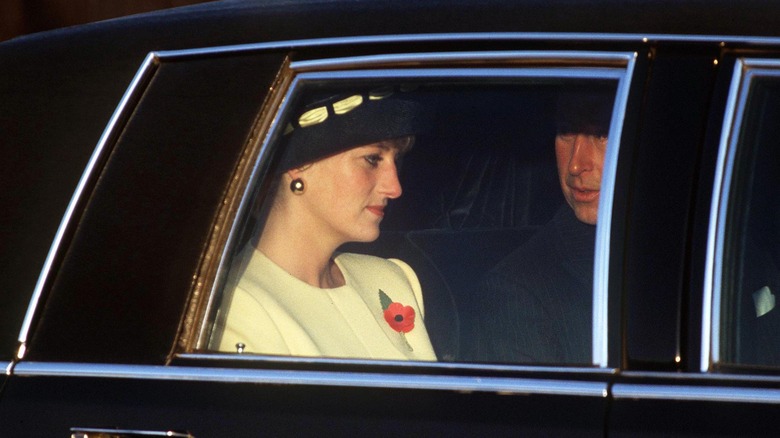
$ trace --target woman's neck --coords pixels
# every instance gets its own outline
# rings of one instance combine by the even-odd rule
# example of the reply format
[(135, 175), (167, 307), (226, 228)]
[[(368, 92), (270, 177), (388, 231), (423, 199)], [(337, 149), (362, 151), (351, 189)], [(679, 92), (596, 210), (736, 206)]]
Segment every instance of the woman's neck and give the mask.
[(287, 272), (309, 285), (321, 288), (332, 288), (343, 286), (345, 282), (343, 275), (333, 260), (333, 255), (338, 246), (334, 243), (327, 244), (327, 239), (318, 238), (312, 231), (311, 227), (302, 226), (299, 222), (287, 219), (281, 211), (272, 209), (259, 240), (257, 247), (263, 254)]

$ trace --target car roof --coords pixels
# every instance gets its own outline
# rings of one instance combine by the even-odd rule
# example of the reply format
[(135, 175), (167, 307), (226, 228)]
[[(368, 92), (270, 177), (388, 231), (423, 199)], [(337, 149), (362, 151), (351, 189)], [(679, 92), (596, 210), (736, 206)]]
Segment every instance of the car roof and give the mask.
[(400, 34), (479, 32), (567, 33), (671, 35), (717, 35), (737, 37), (751, 36), (760, 37), (779, 36), (780, 4), (758, 0), (731, 1), (727, 0), (671, 0), (659, 1), (625, 0), (421, 0), (404, 1), (383, 0), (225, 0), (141, 14), (16, 38), (9, 44), (33, 44), (41, 39), (54, 40), (93, 38), (100, 34), (125, 36), (123, 40), (105, 41), (116, 46), (156, 43), (159, 49), (173, 49), (185, 42), (191, 44), (201, 41), (208, 45), (346, 36)]

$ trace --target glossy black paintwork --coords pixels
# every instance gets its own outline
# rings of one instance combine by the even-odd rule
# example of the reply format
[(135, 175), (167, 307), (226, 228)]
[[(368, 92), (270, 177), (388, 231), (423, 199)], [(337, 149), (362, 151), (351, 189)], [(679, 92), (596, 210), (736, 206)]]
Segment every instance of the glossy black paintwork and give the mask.
[(629, 361), (652, 362), (663, 368), (674, 368), (679, 349), (677, 342), (680, 330), (681, 299), (687, 292), (684, 281), (687, 269), (680, 261), (689, 249), (686, 239), (691, 218), (690, 207), (706, 120), (712, 84), (716, 71), (717, 52), (711, 48), (694, 50), (661, 47), (652, 51), (654, 58), (646, 90), (642, 131), (636, 145), (633, 178), (631, 183), (630, 214), (627, 219), (629, 232), (626, 238), (628, 249), (626, 256), (627, 322), (627, 357)]
[[(89, 203), (85, 207), (51, 289), (29, 349), (30, 360), (75, 362), (88, 358), (97, 362), (161, 363), (170, 351), (181, 321), (170, 317), (172, 308), (182, 312), (222, 197), (250, 133), (261, 104), (282, 60), (281, 55), (272, 55), (255, 57), (225, 57), (217, 61), (177, 63), (163, 61), (155, 71), (121, 134), (95, 184)], [(85, 256), (98, 255), (87, 262)]]
[[(508, 395), (500, 397), (485, 393), (470, 394), (444, 391), (305, 386), (253, 385), (228, 383), (186, 382), (129, 379), (30, 378), (10, 386), (5, 395), (14, 401), (0, 415), (0, 423), (9, 434), (15, 436), (59, 436), (72, 427), (103, 427), (107, 425), (148, 430), (186, 430), (197, 437), (310, 436), (349, 436), (360, 435), (383, 436), (539, 436), (551, 433), (557, 436), (601, 436), (602, 423), (599, 419), (605, 407), (605, 399), (535, 395)], [(36, 426), (29, 423), (29, 412), (49, 412), (47, 421)], [(91, 408), (85, 411), (84, 402)]]
[[(304, 48), (288, 42), (260, 57), (217, 56), (219, 63), (164, 62), (135, 102), (140, 110), (119, 120), (122, 129), (112, 153), (99, 163), (100, 177), (89, 182), (87, 202), (77, 205), (77, 225), (68, 233), (32, 328), (27, 361), (163, 364), (172, 352), (180, 320), (168, 317), (182, 312), (218, 202), (270, 83), (289, 47), (299, 60), (378, 53), (480, 50), (586, 50), (636, 52), (639, 56), (626, 114), (618, 169), (610, 263), (610, 365), (616, 372), (593, 375), (574, 371), (562, 377), (611, 383), (685, 385), (698, 373), (701, 336), (701, 282), (714, 164), (725, 99), (735, 56), (761, 54), (780, 45), (777, 40), (758, 45), (753, 37), (778, 35), (779, 7), (768, 2), (624, 1), (411, 1), (280, 1), (218, 2), (23, 37), (0, 45), (0, 127), (5, 155), (0, 162), (0, 292), (0, 359), (11, 360), (26, 306), (65, 208), (111, 115), (148, 52), (319, 38), (387, 36), (387, 41), (318, 43)], [(604, 398), (595, 397), (475, 393), (435, 390), (70, 377), (10, 377), (0, 396), (0, 436), (67, 436), (70, 426), (187, 430), (198, 436), (341, 435), (640, 436), (774, 433), (774, 404)], [(450, 369), (429, 368), (381, 371), (517, 378), (550, 379), (550, 374), (539, 370), (498, 372), (457, 366)], [(777, 381), (767, 375), (750, 380), (695, 383), (723, 388), (777, 388)], [(400, 42), (398, 35), (476, 32), (451, 41)], [(676, 380), (642, 373), (660, 369), (683, 375)], [(493, 32), (513, 32), (511, 39), (487, 38)], [(313, 367), (350, 372), (351, 366)], [(724, 48), (711, 34), (730, 39)], [(246, 366), (287, 368), (284, 363)]]

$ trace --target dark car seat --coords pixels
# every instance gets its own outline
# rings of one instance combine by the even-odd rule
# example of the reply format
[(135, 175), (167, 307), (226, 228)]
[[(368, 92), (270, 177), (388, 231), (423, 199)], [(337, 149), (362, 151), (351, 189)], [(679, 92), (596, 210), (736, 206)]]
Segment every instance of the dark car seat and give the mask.
[(426, 97), (426, 103), (437, 107), (429, 112), (437, 116), (428, 121), (428, 129), (418, 136), (414, 147), (405, 158), (401, 173), (404, 195), (389, 204), (380, 239), (369, 244), (347, 244), (342, 250), (399, 258), (410, 264), (417, 274), (423, 287), (428, 331), (440, 360), (461, 360), (475, 337), (474, 327), (481, 280), (494, 265), (528, 239), (538, 227), (548, 221), (563, 201), (557, 177), (554, 152), (554, 92), (481, 90), (471, 100), (463, 93)]

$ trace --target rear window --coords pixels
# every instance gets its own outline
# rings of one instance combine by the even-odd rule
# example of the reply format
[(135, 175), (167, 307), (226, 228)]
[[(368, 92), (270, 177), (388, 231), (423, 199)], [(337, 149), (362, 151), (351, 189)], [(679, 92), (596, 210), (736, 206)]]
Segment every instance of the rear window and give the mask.
[(780, 148), (778, 148), (780, 107), (780, 64), (766, 61), (744, 61), (745, 73), (735, 79), (739, 94), (735, 102), (736, 110), (735, 127), (730, 140), (729, 157), (725, 158), (725, 191), (720, 238), (722, 255), (719, 318), (719, 361), (724, 364), (778, 367), (780, 363), (780, 316), (775, 298), (780, 290), (780, 205), (777, 201), (777, 188), (780, 184)]

